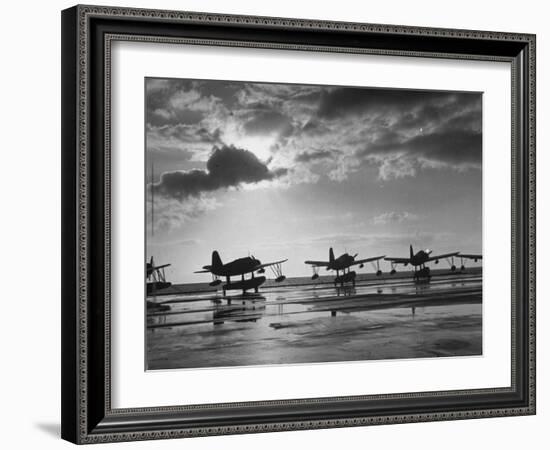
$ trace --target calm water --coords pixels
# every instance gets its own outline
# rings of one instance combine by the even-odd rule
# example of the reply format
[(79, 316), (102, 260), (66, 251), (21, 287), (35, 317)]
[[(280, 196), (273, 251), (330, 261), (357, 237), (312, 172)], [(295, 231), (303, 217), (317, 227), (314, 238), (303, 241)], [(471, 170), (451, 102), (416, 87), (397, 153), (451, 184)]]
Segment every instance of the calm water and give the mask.
[(259, 294), (221, 296), (221, 292), (183, 293), (148, 299), (169, 307), (166, 311), (149, 311), (147, 318), (147, 349), (148, 369), (187, 368), (345, 361), (377, 359), (480, 355), (482, 350), (481, 277), (480, 273), (467, 273), (456, 275), (435, 275), (429, 284), (415, 285), (410, 278), (360, 281), (355, 288), (337, 288), (329, 284), (313, 284), (305, 278), (299, 285), (274, 285), (262, 287)]

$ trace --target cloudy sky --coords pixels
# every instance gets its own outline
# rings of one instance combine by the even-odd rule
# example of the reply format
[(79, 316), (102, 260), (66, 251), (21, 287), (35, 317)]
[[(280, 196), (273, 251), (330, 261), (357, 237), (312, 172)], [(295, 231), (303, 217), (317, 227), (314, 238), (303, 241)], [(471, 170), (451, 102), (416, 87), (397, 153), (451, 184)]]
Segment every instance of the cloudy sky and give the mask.
[(481, 252), (482, 164), (482, 94), (476, 93), (256, 83), (252, 82), (146, 78), (147, 252), (157, 263), (172, 263), (167, 275), (173, 283), (209, 281), (209, 276), (191, 273), (210, 263), (212, 250), (219, 250), (223, 262), (251, 254), (265, 262), (289, 257), (283, 271), (288, 276), (309, 275), (311, 270), (302, 262), (307, 259), (328, 259), (328, 248), (333, 245), (336, 255), (347, 251), (365, 257), (377, 255), (407, 256), (409, 242), (417, 249), (430, 248), (436, 253), (450, 251)]

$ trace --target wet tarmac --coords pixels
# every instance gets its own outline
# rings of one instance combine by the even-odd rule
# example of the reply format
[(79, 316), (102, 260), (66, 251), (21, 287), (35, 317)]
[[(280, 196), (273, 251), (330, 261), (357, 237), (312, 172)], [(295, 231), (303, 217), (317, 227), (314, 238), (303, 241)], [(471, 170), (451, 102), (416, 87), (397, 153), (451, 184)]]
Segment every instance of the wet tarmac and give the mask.
[(162, 308), (148, 308), (147, 321), (147, 366), (148, 370), (182, 368), (194, 368), (370, 360), (381, 359), (462, 356), (482, 355), (482, 278), (480, 273), (459, 274), (434, 276), (429, 283), (416, 284), (409, 278), (361, 281), (354, 287), (335, 287), (331, 284), (282, 285), (262, 287), (259, 294), (240, 295), (234, 292), (225, 297), (219, 292), (205, 292), (181, 293), (147, 299)]

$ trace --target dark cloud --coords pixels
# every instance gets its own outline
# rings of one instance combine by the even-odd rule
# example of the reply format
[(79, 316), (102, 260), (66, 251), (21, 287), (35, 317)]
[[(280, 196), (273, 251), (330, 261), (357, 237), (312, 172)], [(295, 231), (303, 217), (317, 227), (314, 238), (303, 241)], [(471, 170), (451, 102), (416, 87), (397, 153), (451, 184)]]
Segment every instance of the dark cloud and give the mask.
[(238, 102), (236, 94), (242, 89), (242, 84), (237, 82), (232, 82), (220, 80), (211, 80), (207, 81), (203, 81), (197, 84), (197, 89), (205, 96), (213, 96), (220, 99), (228, 109), (232, 109)]
[(420, 109), (412, 117), (417, 115), (426, 119), (437, 117), (445, 113), (442, 109), (451, 109), (464, 108), (464, 105), (477, 100), (480, 95), (475, 93), (457, 93), (441, 91), (423, 91), (392, 89), (380, 89), (343, 87), (330, 91), (324, 91), (319, 106), (318, 113), (319, 117), (330, 119), (336, 119), (352, 114), (385, 113), (392, 109), (402, 113), (409, 113), (416, 108)]
[(230, 146), (224, 146), (220, 148), (215, 147), (206, 164), (206, 170), (177, 171), (164, 173), (161, 177), (160, 182), (154, 185), (154, 189), (165, 196), (180, 199), (199, 195), (204, 192), (212, 191), (224, 188), (235, 187), (248, 183), (256, 183), (266, 180), (272, 180), (287, 173), (286, 169), (271, 170), (250, 151)]
[[(173, 80), (151, 79), (146, 83), (147, 99), (148, 149), (166, 153), (166, 165), (159, 164), (176, 178), (183, 178), (186, 195), (196, 195), (195, 191), (214, 190), (225, 185), (221, 178), (212, 177), (209, 170), (199, 170), (194, 162), (201, 161), (212, 147), (238, 143), (240, 137), (257, 136), (268, 138), (270, 151), (283, 166), (298, 162), (302, 170), (314, 173), (326, 171), (331, 178), (335, 174), (343, 181), (349, 174), (368, 166), (378, 167), (381, 178), (415, 176), (423, 169), (449, 168), (459, 170), (481, 168), (482, 94), (476, 92), (428, 91), (405, 89), (391, 89), (195, 80)], [(182, 157), (182, 162), (168, 168), (169, 152)], [(312, 176), (294, 180), (319, 180)], [(339, 153), (330, 155), (335, 147)], [(176, 174), (175, 169), (186, 169)]]
[(182, 91), (188, 91), (192, 89), (192, 81), (188, 80), (162, 79), (148, 78), (145, 80), (146, 100), (146, 123), (153, 126), (158, 126), (181, 123), (192, 124), (198, 123), (202, 118), (203, 115), (197, 111), (179, 111), (177, 115), (171, 110), (168, 109), (170, 98), (176, 93)]
[(366, 143), (356, 151), (356, 156), (366, 159), (366, 163), (374, 161), (384, 166), (385, 170), (390, 170), (407, 175), (415, 175), (418, 169), (424, 167), (448, 167), (458, 169), (481, 167), (482, 151), (482, 120), (481, 95), (476, 93), (451, 93), (443, 100), (429, 92), (426, 102), (413, 108), (404, 109), (398, 114), (393, 114), (393, 125), (372, 124), (370, 138), (366, 138)]
[(438, 102), (429, 102), (423, 105), (415, 107), (398, 117), (397, 126), (400, 130), (412, 130), (428, 126), (437, 126), (440, 131), (447, 129), (469, 129), (477, 131), (481, 131), (481, 95), (476, 93), (450, 94), (444, 101)]
[(235, 94), (239, 88), (231, 83), (220, 81), (209, 81), (178, 79), (163, 79), (147, 78), (146, 83), (146, 123), (151, 126), (177, 125), (181, 124), (190, 125), (198, 124), (210, 115), (214, 106), (223, 104), (225, 108), (230, 109), (236, 102)]
[(357, 152), (357, 155), (361, 157), (399, 152), (418, 159), (420, 158), (452, 165), (469, 164), (480, 165), (482, 157), (482, 136), (480, 132), (457, 129), (450, 129), (427, 134), (416, 135), (410, 139), (399, 139), (399, 135), (393, 133), (378, 140), (364, 149)]
[(454, 130), (448, 132), (434, 133), (426, 135), (419, 135), (412, 139), (406, 144), (412, 151), (422, 155), (427, 159), (438, 160), (446, 163), (455, 164), (471, 163), (480, 164), (482, 157), (482, 134), (466, 130)]
[(296, 162), (308, 163), (314, 161), (325, 159), (330, 159), (334, 157), (334, 152), (327, 150), (318, 150), (320, 151), (307, 152), (303, 152), (298, 154), (295, 159)]

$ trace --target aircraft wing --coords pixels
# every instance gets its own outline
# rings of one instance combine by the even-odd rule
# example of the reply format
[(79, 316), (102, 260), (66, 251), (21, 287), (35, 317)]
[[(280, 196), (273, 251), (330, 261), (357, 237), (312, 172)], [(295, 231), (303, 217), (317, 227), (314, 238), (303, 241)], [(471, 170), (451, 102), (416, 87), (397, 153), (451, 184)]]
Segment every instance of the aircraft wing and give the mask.
[(426, 262), (431, 261), (442, 259), (459, 255), (459, 252), (452, 252), (454, 253), (449, 253), (440, 255), (430, 256), (427, 260)]
[(172, 264), (166, 264), (158, 266), (150, 267), (148, 269), (153, 271), (156, 270), (161, 269), (167, 267), (168, 267)]
[(283, 260), (267, 263), (261, 264), (255, 267), (253, 270), (254, 271), (267, 267), (275, 265), (281, 264), (287, 261), (289, 259), (285, 259)]
[(210, 265), (206, 265), (202, 267), (203, 270), (196, 271), (193, 273), (211, 273), (212, 266)]
[(472, 259), (476, 260), (478, 259), (482, 259), (482, 255), (468, 254), (464, 254), (460, 253), (458, 256), (461, 258)]
[(383, 258), (387, 261), (390, 261), (394, 263), (401, 264), (409, 264), (410, 262), (410, 258), (389, 257), (388, 257)]
[(327, 261), (313, 261), (309, 260), (304, 263), (307, 264), (314, 266), (325, 267), (329, 265), (329, 262)]
[(359, 264), (371, 262), (379, 260), (385, 258), (385, 255), (381, 256), (373, 257), (354, 261), (350, 266), (356, 265)]

